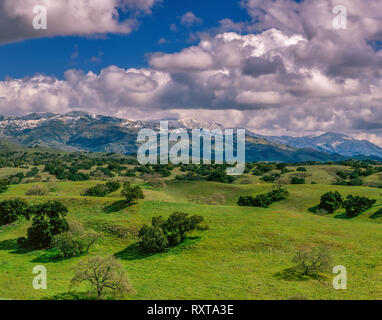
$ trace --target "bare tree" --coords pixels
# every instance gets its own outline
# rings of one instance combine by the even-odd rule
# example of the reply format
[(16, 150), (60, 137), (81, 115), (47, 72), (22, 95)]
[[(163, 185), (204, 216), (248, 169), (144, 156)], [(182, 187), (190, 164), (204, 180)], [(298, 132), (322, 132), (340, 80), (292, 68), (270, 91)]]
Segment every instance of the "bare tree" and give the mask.
[(81, 261), (77, 266), (75, 275), (71, 281), (70, 288), (77, 286), (83, 282), (90, 282), (92, 289), (97, 293), (97, 299), (100, 299), (106, 290), (109, 290), (118, 295), (123, 296), (132, 292), (132, 289), (129, 283), (126, 272), (117, 259), (112, 256), (107, 257), (94, 257), (85, 261)]

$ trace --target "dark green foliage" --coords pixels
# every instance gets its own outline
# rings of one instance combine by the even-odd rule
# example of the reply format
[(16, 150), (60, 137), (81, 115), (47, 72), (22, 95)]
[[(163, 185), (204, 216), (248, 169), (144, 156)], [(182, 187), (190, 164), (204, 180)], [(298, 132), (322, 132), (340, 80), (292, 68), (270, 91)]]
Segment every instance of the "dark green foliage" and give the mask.
[(260, 176), (264, 175), (264, 174), (276, 169), (276, 168), (277, 167), (272, 164), (261, 163), (257, 164), (256, 168), (252, 171), (253, 175)]
[(154, 217), (152, 220), (152, 226), (144, 225), (139, 232), (139, 236), (141, 240), (140, 244), (143, 250), (150, 253), (163, 252), (167, 250), (170, 247), (176, 246), (185, 240), (187, 234), (196, 230), (207, 230), (208, 226), (202, 225), (204, 218), (198, 215), (190, 216), (187, 213), (175, 212), (166, 220), (161, 217)]
[(7, 179), (4, 179), (0, 180), (0, 194), (6, 192), (8, 189), (9, 185), (9, 181)]
[(361, 186), (363, 185), (363, 181), (359, 178), (354, 178), (356, 179), (352, 179), (346, 184), (349, 186)]
[(38, 168), (37, 167), (33, 167), (31, 170), (26, 173), (26, 177), (30, 178), (36, 176), (39, 172)]
[(377, 202), (375, 201), (377, 200), (365, 198), (367, 197), (355, 196), (349, 195), (346, 199), (343, 206), (346, 210), (346, 215), (349, 217), (356, 217), (370, 208)]
[(85, 230), (81, 223), (77, 222), (69, 224), (69, 231), (56, 235), (53, 240), (53, 245), (58, 251), (61, 257), (68, 258), (81, 255), (89, 252), (90, 248), (97, 242), (101, 235), (97, 232)]
[(111, 181), (106, 183), (106, 187), (108, 188), (110, 194), (111, 193), (112, 193), (120, 189), (121, 188), (121, 184), (119, 182), (113, 181)]
[(107, 196), (109, 194), (118, 190), (121, 186), (119, 182), (113, 182), (115, 181), (111, 182), (107, 182), (106, 184), (97, 184), (97, 185), (86, 190), (82, 195), (84, 196), (103, 197)]
[(142, 189), (138, 186), (132, 186), (129, 182), (125, 182), (127, 183), (124, 183), (123, 189), (120, 194), (126, 198), (127, 205), (128, 203), (129, 205), (134, 203), (138, 200), (140, 199), (144, 199), (144, 195)]
[(24, 201), (20, 199), (16, 199), (14, 200), (7, 200), (0, 202), (0, 225), (8, 224), (16, 221), (21, 217), (25, 217), (29, 218), (29, 208), (28, 204)]
[(292, 177), (291, 180), (291, 184), (298, 185), (305, 184), (305, 179), (300, 177)]
[(232, 183), (234, 180), (234, 178), (226, 173), (226, 171), (222, 169), (218, 169), (213, 171), (207, 176), (207, 181), (213, 181), (223, 183)]
[(335, 192), (329, 192), (325, 194), (321, 197), (321, 200), (319, 206), (320, 208), (325, 210), (329, 213), (332, 213), (337, 210), (341, 208), (343, 204), (343, 199), (341, 195), (337, 191)]
[(82, 195), (85, 196), (100, 197), (104, 197), (109, 194), (109, 190), (107, 186), (104, 184), (97, 184), (97, 185), (86, 190)]
[(301, 172), (305, 172), (308, 170), (304, 167), (298, 167), (296, 170), (296, 171)]
[(32, 226), (28, 230), (28, 238), (29, 244), (35, 247), (40, 248), (44, 248), (50, 246), (55, 235), (68, 231), (69, 227), (65, 217), (68, 211), (66, 207), (60, 202), (56, 201), (50, 201), (46, 203), (33, 206), (31, 211), (33, 215)]
[(57, 177), (56, 178), (60, 180), (81, 181), (85, 181), (90, 179), (90, 175), (79, 172), (77, 171), (79, 170), (78, 166), (69, 166), (62, 162), (56, 161), (54, 162), (50, 162), (45, 165), (45, 167), (44, 171), (48, 172), (53, 175)]
[(278, 173), (271, 173), (273, 174), (266, 175), (261, 178), (262, 181), (272, 183), (277, 179), (278, 179), (282, 176)]
[(270, 192), (265, 194), (257, 195), (256, 197), (250, 196), (241, 196), (238, 201), (238, 205), (241, 206), (247, 206), (258, 207), (267, 208), (274, 202), (284, 200), (288, 197), (289, 193), (288, 191), (282, 188), (278, 188), (278, 189), (273, 190)]
[(150, 226), (144, 225), (139, 232), (139, 237), (141, 240), (140, 244), (143, 250), (147, 252), (154, 253), (158, 253), (166, 251), (169, 245), (168, 239), (161, 228)]
[(21, 172), (20, 172), (13, 175), (8, 176), (9, 185), (10, 184), (20, 184), (23, 180), (25, 177), (25, 175)]

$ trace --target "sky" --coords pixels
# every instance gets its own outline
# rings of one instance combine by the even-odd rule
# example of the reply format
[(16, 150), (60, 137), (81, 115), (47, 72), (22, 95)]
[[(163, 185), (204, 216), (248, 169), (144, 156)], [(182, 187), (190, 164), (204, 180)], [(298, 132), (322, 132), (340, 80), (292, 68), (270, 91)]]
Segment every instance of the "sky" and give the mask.
[[(269, 1), (251, 0), (0, 0), (0, 115), (22, 115), (34, 112), (50, 112), (61, 113), (77, 110), (138, 120), (173, 118), (218, 122), (228, 127), (243, 127), (264, 135), (308, 135), (326, 132), (341, 132), (382, 145), (382, 0), (327, 0), (315, 1), (275, 0)], [(46, 28), (35, 30), (34, 25), (42, 12), (33, 10), (38, 4), (46, 9)]]

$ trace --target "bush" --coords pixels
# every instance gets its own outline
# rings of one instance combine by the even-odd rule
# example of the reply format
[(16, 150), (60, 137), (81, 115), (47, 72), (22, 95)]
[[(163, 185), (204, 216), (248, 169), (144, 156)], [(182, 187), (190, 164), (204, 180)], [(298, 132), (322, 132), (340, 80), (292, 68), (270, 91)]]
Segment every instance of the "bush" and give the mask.
[(53, 246), (58, 250), (60, 255), (64, 258), (79, 256), (85, 253), (88, 253), (91, 247), (96, 243), (100, 236), (101, 235), (93, 231), (86, 231), (80, 223), (77, 222), (69, 224), (69, 230), (66, 232), (55, 236), (53, 240)]
[(121, 184), (120, 183), (115, 181), (111, 181), (106, 183), (106, 187), (108, 188), (110, 194), (111, 193), (112, 193), (120, 189), (121, 188)]
[(108, 195), (113, 192), (117, 191), (121, 186), (119, 182), (117, 182), (111, 181), (113, 182), (108, 182), (105, 184), (97, 184), (97, 185), (86, 190), (82, 195), (85, 196), (100, 197), (104, 197)]
[(355, 196), (349, 195), (343, 205), (346, 210), (346, 215), (349, 217), (356, 217), (370, 208), (377, 202), (375, 201), (377, 200), (365, 198), (367, 197)]
[(363, 183), (362, 179), (358, 178), (354, 178), (356, 179), (352, 179), (346, 184), (349, 186), (362, 186), (363, 184)]
[(213, 181), (223, 183), (232, 183), (234, 182), (234, 178), (226, 173), (226, 171), (221, 169), (219, 169), (212, 171), (207, 177), (207, 181)]
[(328, 213), (332, 213), (337, 210), (341, 208), (343, 204), (343, 199), (341, 195), (337, 191), (335, 192), (329, 192), (325, 194), (322, 196), (320, 201), (319, 208), (326, 210)]
[(128, 205), (135, 203), (136, 201), (140, 199), (144, 199), (144, 195), (142, 189), (138, 186), (132, 186), (129, 182), (125, 182), (127, 183), (124, 183), (123, 190), (121, 191), (121, 195), (125, 197)]
[(173, 247), (179, 244), (185, 240), (187, 234), (196, 230), (205, 230), (209, 227), (202, 225), (204, 218), (198, 215), (190, 216), (187, 213), (175, 212), (165, 221), (161, 216), (152, 218), (152, 226), (144, 225), (139, 232), (140, 244), (144, 251), (153, 253), (166, 251), (169, 247)]
[(298, 264), (292, 269), (294, 269), (304, 275), (312, 276), (318, 274), (316, 273), (327, 271), (330, 267), (332, 262), (332, 258), (326, 248), (322, 247), (317, 247), (310, 250), (304, 250), (297, 252), (295, 256), (291, 261)]
[(9, 181), (7, 179), (4, 179), (0, 180), (0, 194), (6, 192), (8, 189), (9, 185)]
[(31, 245), (38, 248), (42, 248), (50, 246), (52, 243), (54, 236), (64, 232), (68, 231), (69, 227), (65, 217), (68, 211), (66, 207), (60, 202), (56, 201), (50, 201), (43, 204), (36, 205), (31, 208), (31, 211), (33, 215), (32, 226), (27, 230), (28, 236), (28, 240)]
[(296, 171), (301, 172), (307, 172), (307, 169), (304, 167), (298, 167), (296, 170)]
[(273, 174), (263, 176), (261, 179), (262, 181), (267, 182), (273, 183), (276, 179), (280, 178), (282, 176), (278, 173), (271, 173)]
[(50, 192), (45, 188), (43, 187), (38, 185), (34, 185), (24, 194), (27, 196), (44, 196), (48, 194)]
[(291, 182), (291, 184), (298, 185), (305, 184), (305, 180), (304, 178), (296, 177), (292, 177)]
[(247, 206), (258, 207), (267, 208), (274, 202), (284, 200), (288, 197), (289, 193), (288, 191), (282, 188), (278, 188), (268, 193), (259, 195), (255, 197), (249, 196), (241, 196), (237, 202), (239, 206)]
[(147, 252), (154, 253), (158, 253), (166, 251), (169, 245), (168, 239), (162, 229), (157, 227), (150, 226), (144, 225), (139, 232), (139, 237), (141, 240), (140, 244), (142, 249)]
[(0, 225), (8, 224), (17, 221), (21, 216), (29, 218), (29, 208), (28, 204), (24, 201), (19, 199), (14, 199), (16, 200), (7, 200), (0, 202)]

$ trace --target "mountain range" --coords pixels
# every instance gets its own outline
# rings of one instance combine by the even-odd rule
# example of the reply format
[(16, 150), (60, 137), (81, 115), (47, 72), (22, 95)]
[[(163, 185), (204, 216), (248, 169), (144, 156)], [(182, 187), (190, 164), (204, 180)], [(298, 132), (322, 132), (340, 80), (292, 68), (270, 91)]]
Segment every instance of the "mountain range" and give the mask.
[[(22, 145), (31, 146), (40, 145), (70, 151), (109, 152), (124, 154), (135, 154), (138, 148), (137, 135), (140, 129), (144, 128), (159, 129), (159, 121), (132, 121), (120, 118), (93, 114), (80, 111), (74, 111), (66, 114), (42, 113), (35, 113), (19, 117), (10, 117), (0, 116), (0, 139)], [(382, 148), (365, 140), (357, 140), (342, 134), (328, 133), (318, 136), (297, 137), (281, 136), (263, 136), (247, 131), (246, 140), (246, 161), (273, 161), (292, 162), (315, 161), (337, 161), (352, 157), (382, 158)], [(185, 129), (189, 130), (198, 128), (213, 129), (225, 129), (222, 125), (215, 123), (203, 123), (193, 120), (169, 120), (169, 129)]]

